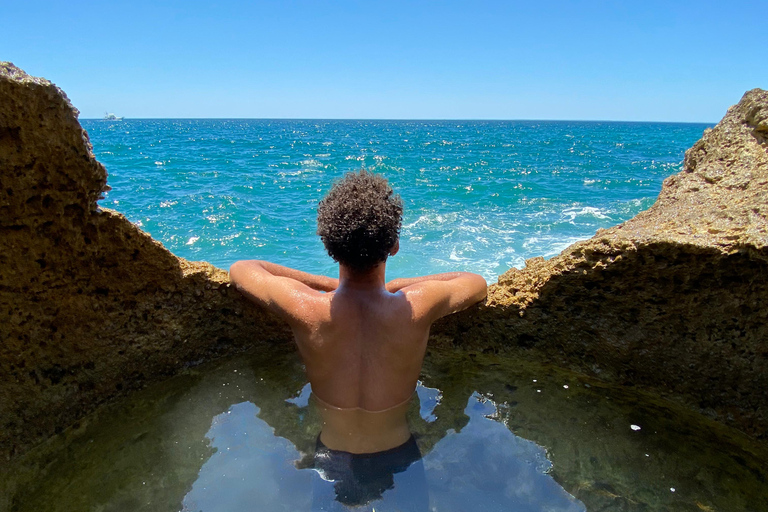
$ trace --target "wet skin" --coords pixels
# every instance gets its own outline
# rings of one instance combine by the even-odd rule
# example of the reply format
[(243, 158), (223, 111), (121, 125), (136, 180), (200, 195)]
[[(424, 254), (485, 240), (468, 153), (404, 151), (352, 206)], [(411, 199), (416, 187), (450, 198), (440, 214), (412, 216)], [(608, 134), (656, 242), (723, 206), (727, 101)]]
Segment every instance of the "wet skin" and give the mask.
[[(364, 273), (357, 273), (340, 264), (338, 279), (311, 274), (265, 261), (248, 260), (235, 262), (230, 269), (230, 278), (237, 288), (254, 302), (267, 308), (285, 320), (291, 327), (324, 422), (321, 440), (328, 448), (355, 453), (372, 453), (389, 449), (405, 443), (411, 435), (405, 417), (409, 400), (414, 392), (426, 349), (430, 325), (439, 318), (464, 309), (486, 297), (486, 281), (477, 274), (457, 272), (385, 281), (385, 261)], [(398, 251), (397, 243), (390, 254)]]

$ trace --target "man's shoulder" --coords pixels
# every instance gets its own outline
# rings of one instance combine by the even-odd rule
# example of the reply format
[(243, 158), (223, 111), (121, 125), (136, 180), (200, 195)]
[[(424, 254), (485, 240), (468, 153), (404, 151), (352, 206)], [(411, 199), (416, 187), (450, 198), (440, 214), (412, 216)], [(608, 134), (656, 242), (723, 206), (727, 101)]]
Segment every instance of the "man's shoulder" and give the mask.
[(287, 302), (284, 309), (287, 320), (292, 323), (299, 323), (307, 327), (311, 327), (323, 325), (331, 320), (331, 303), (333, 294), (320, 292), (313, 290), (302, 289), (293, 291), (290, 302)]
[(426, 319), (432, 322), (443, 316), (459, 311), (483, 299), (486, 294), (486, 284), (484, 279), (477, 274), (463, 273), (457, 273), (455, 278), (447, 279), (426, 279), (408, 285), (400, 290), (411, 307), (416, 317)]
[(306, 323), (318, 315), (329, 302), (327, 294), (313, 287), (318, 285), (317, 281), (324, 278), (267, 262), (249, 260), (234, 263), (230, 269), (230, 279), (237, 289), (252, 301), (266, 308), (292, 324), (295, 322)]
[(394, 294), (402, 298), (401, 304), (405, 309), (411, 320), (416, 322), (424, 320), (434, 321), (433, 316), (433, 311), (438, 304), (443, 300), (445, 295), (443, 285), (430, 281), (425, 281), (410, 285)]

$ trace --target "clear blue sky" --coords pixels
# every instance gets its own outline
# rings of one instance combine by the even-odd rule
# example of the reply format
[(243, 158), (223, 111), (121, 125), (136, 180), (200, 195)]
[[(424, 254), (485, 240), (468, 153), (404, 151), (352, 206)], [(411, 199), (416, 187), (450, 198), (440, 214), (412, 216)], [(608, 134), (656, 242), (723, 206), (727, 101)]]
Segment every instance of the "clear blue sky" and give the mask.
[(716, 122), (746, 90), (756, 87), (768, 88), (768, 0), (756, 1), (523, 1), (302, 1), (162, 2), (0, 0), (0, 60), (9, 60), (33, 75), (46, 77), (64, 89), (83, 117), (101, 117), (106, 110), (128, 117), (369, 118), (440, 119), (576, 119)]

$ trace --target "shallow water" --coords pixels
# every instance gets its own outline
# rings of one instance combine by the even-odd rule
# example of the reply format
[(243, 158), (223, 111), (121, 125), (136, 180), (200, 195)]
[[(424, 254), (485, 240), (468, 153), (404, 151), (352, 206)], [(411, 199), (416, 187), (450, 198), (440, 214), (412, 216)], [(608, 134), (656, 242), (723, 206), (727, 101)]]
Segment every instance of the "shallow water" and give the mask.
[[(420, 448), (429, 488), (430, 511), (498, 510), (768, 511), (765, 449), (710, 420), (630, 390), (607, 387), (574, 374), (531, 364), (521, 364), (481, 354), (431, 351), (425, 362), (418, 398), (412, 404), (409, 419)], [(327, 485), (310, 466), (321, 421), (312, 406), (301, 363), (288, 347), (270, 355), (250, 355), (198, 367), (101, 409), (75, 427), (35, 450), (2, 476), (1, 490), (8, 508), (15, 511), (171, 511), (310, 510), (313, 487)], [(391, 510), (393, 491), (386, 491), (382, 498), (365, 509)], [(408, 480), (410, 470), (395, 475), (395, 491)]]

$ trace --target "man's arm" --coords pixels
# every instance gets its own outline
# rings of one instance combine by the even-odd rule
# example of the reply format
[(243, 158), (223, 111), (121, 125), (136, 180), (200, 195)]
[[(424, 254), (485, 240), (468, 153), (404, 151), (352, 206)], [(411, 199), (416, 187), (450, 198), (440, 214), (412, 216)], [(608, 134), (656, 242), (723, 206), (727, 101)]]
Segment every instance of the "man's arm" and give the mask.
[(462, 310), (484, 299), (487, 293), (487, 285), (485, 279), (477, 274), (466, 272), (452, 272), (412, 278), (395, 279), (386, 284), (386, 289), (392, 293), (400, 291), (406, 294), (414, 306), (417, 314), (423, 315), (430, 323), (442, 317)]
[(472, 274), (465, 272), (448, 272), (450, 273), (445, 273), (422, 276), (410, 278), (398, 278), (392, 280), (386, 284), (386, 288), (391, 294), (411, 285), (426, 281), (450, 281), (464, 276), (468, 274), (477, 276), (476, 274)]
[(242, 260), (234, 263), (230, 268), (230, 280), (235, 286), (240, 291), (253, 301), (269, 309), (289, 321), (298, 320), (301, 315), (301, 308), (306, 307), (305, 299), (316, 294), (335, 290), (338, 285), (338, 279), (312, 274), (269, 262), (256, 260)]
[(245, 260), (234, 263), (230, 269), (231, 276), (234, 268), (237, 273), (241, 267), (245, 270), (257, 271), (262, 270), (276, 277), (286, 277), (298, 281), (315, 290), (327, 292), (335, 290), (338, 286), (338, 279), (319, 275), (312, 274), (288, 267), (266, 261), (256, 260)]

